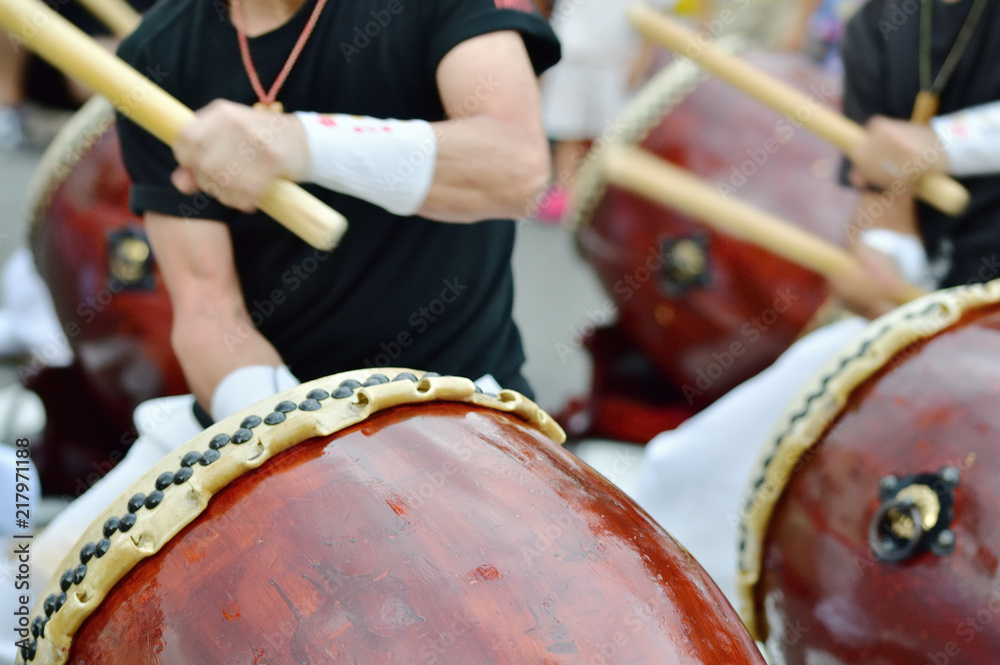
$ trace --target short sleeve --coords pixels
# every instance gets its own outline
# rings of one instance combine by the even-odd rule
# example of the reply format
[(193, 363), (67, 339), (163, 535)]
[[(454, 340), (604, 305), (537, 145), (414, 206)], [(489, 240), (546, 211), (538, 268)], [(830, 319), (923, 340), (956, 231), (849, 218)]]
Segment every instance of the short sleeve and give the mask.
[[(885, 53), (885, 41), (878, 32), (878, 18), (873, 5), (858, 11), (848, 23), (842, 47), (844, 70), (843, 112), (845, 116), (859, 124), (865, 124), (873, 115), (886, 113), (885, 90), (882, 72)], [(841, 171), (841, 183), (848, 185), (847, 174), (851, 168), (849, 160), (844, 158)]]
[[(192, 196), (183, 194), (172, 185), (169, 177), (178, 166), (171, 149), (165, 144), (124, 116), (117, 114), (117, 127), (124, 164), (132, 182), (128, 207), (137, 215), (150, 212), (176, 217), (229, 221), (235, 216), (236, 212), (202, 193)], [(140, 72), (147, 71), (144, 60), (130, 40), (126, 39), (119, 48), (118, 55)]]
[(451, 50), (464, 41), (488, 33), (513, 29), (521, 34), (536, 74), (540, 74), (558, 62), (560, 55), (559, 43), (547, 20), (543, 18), (530, 0), (437, 0), (429, 4), (433, 7), (431, 12), (429, 32), (432, 36), (429, 46), (427, 65), (431, 74), (435, 73), (441, 61)]

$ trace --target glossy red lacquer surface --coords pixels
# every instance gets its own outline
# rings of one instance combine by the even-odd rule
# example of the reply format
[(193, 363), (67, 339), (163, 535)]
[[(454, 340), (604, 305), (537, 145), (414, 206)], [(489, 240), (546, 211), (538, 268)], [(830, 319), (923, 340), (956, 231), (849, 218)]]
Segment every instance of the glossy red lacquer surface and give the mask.
[[(135, 437), (131, 416), (136, 405), (148, 399), (187, 392), (186, 384), (170, 344), (172, 309), (162, 278), (155, 267), (141, 284), (125, 285), (112, 276), (110, 251), (115, 236), (129, 231), (144, 239), (141, 220), (128, 210), (129, 179), (122, 163), (116, 131), (111, 127), (90, 145), (82, 140), (78, 148), (80, 159), (65, 176), (32, 230), (31, 244), (37, 268), (49, 288), (56, 311), (75, 358), (72, 371), (29, 368), (26, 384), (39, 391), (51, 419), (40, 441), (34, 442), (44, 491), (54, 495), (77, 495), (114, 467)], [(84, 418), (67, 409), (70, 401), (87, 405)]]
[[(826, 297), (825, 280), (769, 252), (709, 229), (703, 223), (611, 186), (578, 241), (619, 310), (622, 327), (693, 406), (701, 408), (772, 363), (804, 329)], [(797, 120), (779, 115), (723, 82), (709, 78), (659, 123), (641, 147), (696, 174), (726, 196), (749, 203), (840, 245), (845, 244), (843, 229), (857, 197), (835, 182), (841, 159), (836, 149), (798, 126)], [(707, 238), (708, 285), (673, 293), (663, 285), (658, 266), (663, 242), (696, 236)], [(764, 52), (747, 55), (748, 62), (808, 93), (817, 103), (839, 107), (841, 86), (798, 55)]]
[(82, 157), (61, 183), (32, 233), (32, 248), (38, 270), (50, 289), (57, 314), (92, 389), (111, 416), (130, 424), (132, 411), (138, 403), (159, 396), (188, 392), (170, 343), (172, 308), (159, 271), (153, 273), (150, 286), (125, 287), (110, 274), (109, 236), (128, 229), (142, 233), (142, 221), (128, 210), (129, 179), (122, 162), (117, 136), (113, 126), (89, 147), (81, 144)]
[[(1000, 498), (1000, 306), (968, 315), (959, 325), (903, 351), (853, 394), (845, 411), (797, 469), (777, 507), (765, 542), (763, 575), (756, 601), (764, 610), (774, 646), (784, 653), (787, 664), (864, 665), (987, 665), (1000, 661), (1000, 514), (996, 511)], [(937, 471), (950, 464), (961, 469), (960, 484), (954, 491), (955, 552), (942, 557), (928, 552), (901, 563), (876, 563), (868, 545), (867, 528), (880, 504), (877, 495), (879, 478)]]
[(230, 485), (212, 500), (208, 510), (156, 555), (128, 573), (79, 632), (69, 662), (77, 664), (263, 664), (354, 663), (556, 664), (613, 663), (736, 665), (764, 662), (722, 595), (692, 559), (626, 497), (584, 464), (511, 415), (443, 403), (392, 409), (333, 437), (305, 442)]

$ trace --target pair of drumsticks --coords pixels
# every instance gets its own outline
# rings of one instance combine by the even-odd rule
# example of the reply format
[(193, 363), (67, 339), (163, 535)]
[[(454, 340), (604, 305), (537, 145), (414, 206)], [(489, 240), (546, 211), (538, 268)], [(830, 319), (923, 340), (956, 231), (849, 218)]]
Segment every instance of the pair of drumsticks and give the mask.
[[(697, 177), (635, 148), (618, 147), (610, 151), (605, 162), (609, 180), (753, 242), (828, 277), (861, 271), (859, 263), (846, 251), (748, 205), (723, 199)], [(37, 0), (0, 0), (0, 24), (23, 39), (27, 47), (67, 74), (77, 78), (112, 101), (118, 110), (170, 146), (185, 125), (195, 120), (193, 112), (114, 55), (104, 50), (85, 34)], [(782, 113), (793, 113), (808, 103), (806, 96), (700, 39), (688, 29), (647, 7), (637, 5), (628, 11), (631, 22), (641, 33), (675, 51), (688, 54), (701, 66)], [(259, 207), (311, 245), (326, 250), (334, 248), (347, 227), (344, 217), (288, 180), (275, 179), (264, 193)], [(846, 118), (820, 106), (801, 124), (847, 152), (864, 139), (864, 129)], [(968, 204), (968, 192), (958, 183), (944, 175), (928, 174), (921, 179), (916, 192), (925, 200), (951, 215), (959, 213)], [(129, 7), (97, 0), (85, 0), (87, 5), (120, 35), (135, 27), (138, 17)], [(924, 293), (910, 285), (895, 297), (903, 303)]]
[[(639, 149), (619, 146), (608, 151), (604, 166), (605, 174), (611, 182), (658, 202), (699, 218), (722, 230), (746, 239), (828, 278), (861, 272), (861, 265), (850, 253), (799, 228), (744, 203), (723, 198), (702, 180), (684, 170)], [(706, 70), (783, 114), (794, 115), (803, 126), (847, 153), (865, 140), (865, 130), (856, 123), (828, 108), (811, 104), (807, 96), (699, 38), (696, 34), (647, 6), (637, 5), (629, 8), (629, 18), (635, 28), (646, 37), (690, 58)], [(961, 213), (968, 204), (969, 194), (958, 182), (944, 175), (928, 173), (917, 182), (916, 195), (951, 216)], [(926, 293), (915, 286), (907, 284), (891, 296), (899, 303), (907, 302)], [(804, 119), (796, 111), (810, 107), (811, 113)]]

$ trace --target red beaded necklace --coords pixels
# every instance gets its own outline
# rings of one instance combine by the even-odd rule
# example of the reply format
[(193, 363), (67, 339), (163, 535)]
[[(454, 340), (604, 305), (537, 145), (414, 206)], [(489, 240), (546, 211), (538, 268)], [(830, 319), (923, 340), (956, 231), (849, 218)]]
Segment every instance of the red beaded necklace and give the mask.
[(246, 31), (244, 27), (243, 0), (233, 0), (234, 11), (233, 20), (236, 29), (244, 68), (258, 97), (259, 101), (254, 104), (254, 108), (267, 110), (279, 113), (283, 113), (283, 105), (275, 100), (278, 92), (285, 81), (315, 26), (327, 0), (318, 0), (306, 26), (305, 26), (285, 64), (269, 91), (265, 92), (251, 58)]

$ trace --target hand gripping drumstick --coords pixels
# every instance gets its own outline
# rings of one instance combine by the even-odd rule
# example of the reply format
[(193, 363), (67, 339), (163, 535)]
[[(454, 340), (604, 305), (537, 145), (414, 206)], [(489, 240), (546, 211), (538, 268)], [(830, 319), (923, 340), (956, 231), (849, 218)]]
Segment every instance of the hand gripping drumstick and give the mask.
[[(855, 122), (817, 103), (805, 95), (716, 47), (683, 26), (647, 6), (634, 5), (629, 8), (629, 18), (634, 27), (646, 37), (694, 61), (701, 67), (781, 113), (790, 115), (812, 132), (834, 144), (847, 153), (864, 140), (865, 130)], [(959, 215), (969, 203), (969, 192), (956, 181), (944, 175), (928, 173), (923, 176), (917, 184), (916, 192), (919, 197), (947, 214)], [(805, 119), (799, 116), (803, 108), (811, 111)]]
[[(195, 120), (193, 112), (120, 59), (102, 48), (80, 30), (37, 0), (0, 0), (0, 25), (20, 37), (30, 49), (62, 71), (80, 80), (98, 93), (108, 97), (116, 108), (166, 144), (173, 145), (182, 128)], [(347, 227), (344, 217), (295, 184), (285, 179), (276, 179), (267, 186), (258, 207), (315, 248), (329, 250), (336, 246)]]
[[(652, 200), (702, 220), (719, 229), (754, 243), (828, 278), (862, 272), (861, 264), (847, 251), (767, 213), (741, 202), (725, 199), (702, 180), (682, 169), (636, 148), (614, 147), (609, 149), (605, 163), (605, 174), (611, 182)], [(900, 304), (924, 295), (925, 291), (908, 284), (890, 296)]]
[(141, 20), (141, 16), (133, 7), (123, 0), (79, 0), (80, 4), (84, 6), (89, 12), (99, 20), (117, 37), (123, 37), (129, 34), (137, 27)]

